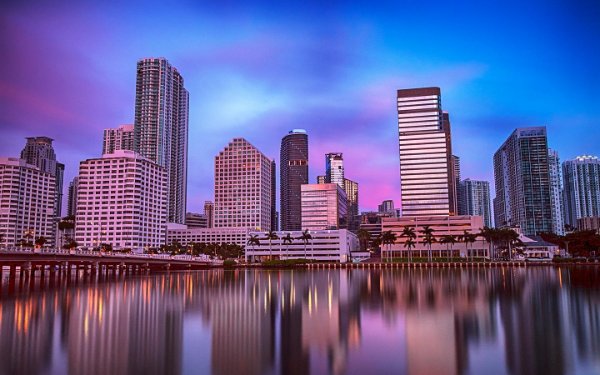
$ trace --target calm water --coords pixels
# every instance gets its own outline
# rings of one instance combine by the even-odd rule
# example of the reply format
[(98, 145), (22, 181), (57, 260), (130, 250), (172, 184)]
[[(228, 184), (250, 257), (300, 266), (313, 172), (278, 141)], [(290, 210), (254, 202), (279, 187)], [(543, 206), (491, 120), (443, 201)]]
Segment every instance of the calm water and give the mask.
[(391, 374), (600, 374), (600, 268), (565, 269), (530, 268), (526, 269), (459, 270), (399, 270), (263, 271), (251, 270), (225, 271), (221, 270), (128, 277), (93, 278), (83, 275), (66, 280), (36, 279), (8, 281), (5, 272), (0, 291), (0, 374), (255, 374)]

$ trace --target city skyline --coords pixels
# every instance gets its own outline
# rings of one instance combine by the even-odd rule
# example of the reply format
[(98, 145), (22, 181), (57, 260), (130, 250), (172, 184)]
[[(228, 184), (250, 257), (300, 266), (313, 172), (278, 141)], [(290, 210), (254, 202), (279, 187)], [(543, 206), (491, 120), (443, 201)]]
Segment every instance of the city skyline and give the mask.
[[(382, 5), (381, 10), (366, 10), (359, 5), (306, 6), (295, 10), (258, 4), (254, 7), (183, 7), (155, 10), (168, 20), (177, 22), (142, 34), (137, 31), (149, 22), (145, 15), (128, 18), (129, 5), (113, 9), (90, 3), (69, 8), (60, 2), (51, 8), (26, 2), (2, 6), (5, 31), (2, 37), (7, 59), (1, 78), (0, 124), (4, 136), (0, 143), (3, 155), (16, 155), (25, 136), (47, 136), (55, 139), (56, 154), (66, 166), (65, 181), (72, 181), (79, 161), (100, 156), (97, 150), (103, 129), (134, 121), (135, 73), (132, 63), (143, 57), (164, 56), (181, 71), (190, 94), (190, 133), (188, 211), (200, 212), (204, 201), (212, 197), (212, 158), (223, 144), (233, 137), (246, 137), (270, 158), (277, 160), (279, 144), (263, 133), (280, 138), (292, 128), (306, 128), (313, 140), (309, 158), (311, 171), (319, 171), (323, 153), (342, 151), (351, 169), (346, 171), (370, 194), (361, 200), (361, 210), (374, 210), (381, 201), (392, 198), (399, 208), (400, 189), (394, 133), (394, 90), (406, 87), (439, 86), (444, 93), (444, 109), (452, 114), (453, 153), (461, 157), (463, 178), (492, 181), (492, 152), (514, 128), (541, 125), (548, 127), (549, 144), (565, 161), (583, 154), (599, 155), (596, 101), (599, 95), (593, 90), (599, 78), (592, 72), (600, 59), (596, 50), (579, 48), (579, 43), (598, 39), (597, 28), (590, 27), (599, 8), (586, 3), (527, 6), (515, 11), (517, 4), (485, 11), (441, 4), (423, 9), (421, 5)], [(500, 28), (510, 20), (512, 30), (505, 36), (483, 35), (469, 42), (467, 36), (493, 22)], [(221, 23), (237, 25), (213, 41), (203, 37), (223, 28)], [(497, 45), (510, 45), (510, 49), (499, 55)], [(465, 26), (449, 32), (458, 18)], [(442, 22), (427, 23), (433, 17)]]

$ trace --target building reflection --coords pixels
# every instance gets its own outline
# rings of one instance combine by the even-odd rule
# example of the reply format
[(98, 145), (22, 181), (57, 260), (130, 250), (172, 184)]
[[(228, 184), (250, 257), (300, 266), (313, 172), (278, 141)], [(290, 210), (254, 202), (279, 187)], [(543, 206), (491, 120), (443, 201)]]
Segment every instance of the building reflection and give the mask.
[[(184, 359), (206, 351), (207, 367), (215, 374), (248, 374), (369, 373), (369, 357), (382, 352), (398, 356), (397, 367), (389, 371), (410, 374), (462, 374), (479, 372), (477, 356), (485, 356), (483, 348), (494, 348), (493, 355), (485, 359), (504, 367), (504, 372), (512, 374), (575, 374), (583, 365), (600, 367), (600, 270), (589, 268), (576, 270), (545, 267), (537, 269), (512, 268), (450, 269), (275, 271), (246, 270), (169, 273), (129, 278), (83, 278), (76, 280), (35, 281), (34, 287), (16, 288), (12, 294), (0, 284), (0, 374), (84, 373), (89, 374), (153, 374), (194, 372), (194, 368), (184, 368)], [(372, 329), (375, 319), (386, 328), (381, 339), (395, 335), (401, 347), (369, 346), (363, 337)], [(199, 347), (186, 346), (187, 325), (207, 327), (207, 345)], [(367, 359), (365, 363), (357, 363), (352, 357)]]

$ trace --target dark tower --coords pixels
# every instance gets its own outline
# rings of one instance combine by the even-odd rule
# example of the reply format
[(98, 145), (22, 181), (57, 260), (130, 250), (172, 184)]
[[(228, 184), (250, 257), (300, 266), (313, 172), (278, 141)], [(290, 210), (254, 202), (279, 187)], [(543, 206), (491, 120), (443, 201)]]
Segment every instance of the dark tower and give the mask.
[(301, 129), (294, 129), (282, 139), (280, 154), (280, 214), (281, 230), (302, 230), (301, 225), (301, 184), (308, 184), (308, 137), (306, 131)]

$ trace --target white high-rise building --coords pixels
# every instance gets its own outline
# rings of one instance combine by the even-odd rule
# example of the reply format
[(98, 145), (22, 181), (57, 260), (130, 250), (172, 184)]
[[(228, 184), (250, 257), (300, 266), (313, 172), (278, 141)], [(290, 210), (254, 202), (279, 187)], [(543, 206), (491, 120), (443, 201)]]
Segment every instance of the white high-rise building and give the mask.
[(53, 244), (55, 236), (55, 225), (54, 216), (56, 184), (55, 176), (51, 173), (42, 170), (38, 167), (18, 158), (6, 158), (0, 158), (0, 233), (2, 237), (0, 245), (7, 246), (19, 245), (22, 240), (33, 243), (37, 238), (44, 237), (47, 241), (46, 246)]
[(165, 168), (167, 173), (168, 183), (168, 222), (185, 224), (187, 188), (188, 123), (189, 103), (189, 93), (184, 87), (184, 80), (180, 73), (164, 58), (146, 58), (138, 61), (137, 66), (135, 113), (134, 134), (134, 150), (150, 160)]
[(488, 227), (492, 227), (491, 212), (490, 187), (488, 181), (479, 181), (468, 179), (466, 179), (461, 182), (460, 190), (462, 197), (458, 198), (462, 201), (462, 210), (464, 211), (464, 215), (481, 216), (484, 221), (484, 225)]
[(158, 247), (164, 244), (166, 236), (167, 210), (167, 176), (164, 168), (132, 151), (121, 150), (111, 154), (106, 154), (99, 158), (85, 160), (80, 163), (76, 218), (75, 239), (80, 246), (95, 247), (103, 243), (112, 245), (114, 249), (126, 249), (139, 250)]
[(102, 154), (110, 154), (116, 151), (121, 150), (134, 150), (134, 124), (126, 124), (115, 128), (104, 129), (103, 144)]
[(581, 218), (590, 217), (596, 217), (600, 216), (600, 158), (593, 156), (579, 156), (572, 160), (568, 160), (563, 163), (564, 191), (565, 216), (567, 223), (574, 227), (577, 226), (577, 220)]
[(335, 183), (339, 185), (344, 190), (344, 170), (343, 153), (329, 153), (325, 155), (326, 161), (326, 168), (325, 183)]
[(214, 220), (214, 227), (242, 227), (262, 231), (270, 231), (272, 223), (271, 219), (272, 213), (272, 177), (272, 161), (246, 140), (242, 138), (235, 138), (215, 157)]
[(456, 214), (456, 188), (454, 180), (454, 161), (452, 157), (450, 135), (450, 123), (448, 114), (442, 111), (440, 88), (434, 87), (397, 90), (397, 102), (399, 141), (402, 215), (411, 217), (418, 216), (446, 216)]
[(327, 183), (323, 184), (305, 184), (301, 185), (301, 206), (302, 230), (319, 230), (340, 229), (347, 228), (348, 222), (348, 203), (346, 193), (342, 187), (335, 183)]
[(563, 180), (559, 156), (557, 151), (548, 148), (548, 165), (549, 177), (550, 199), (552, 214), (552, 232), (556, 234), (563, 235), (565, 226), (564, 219), (563, 190)]

